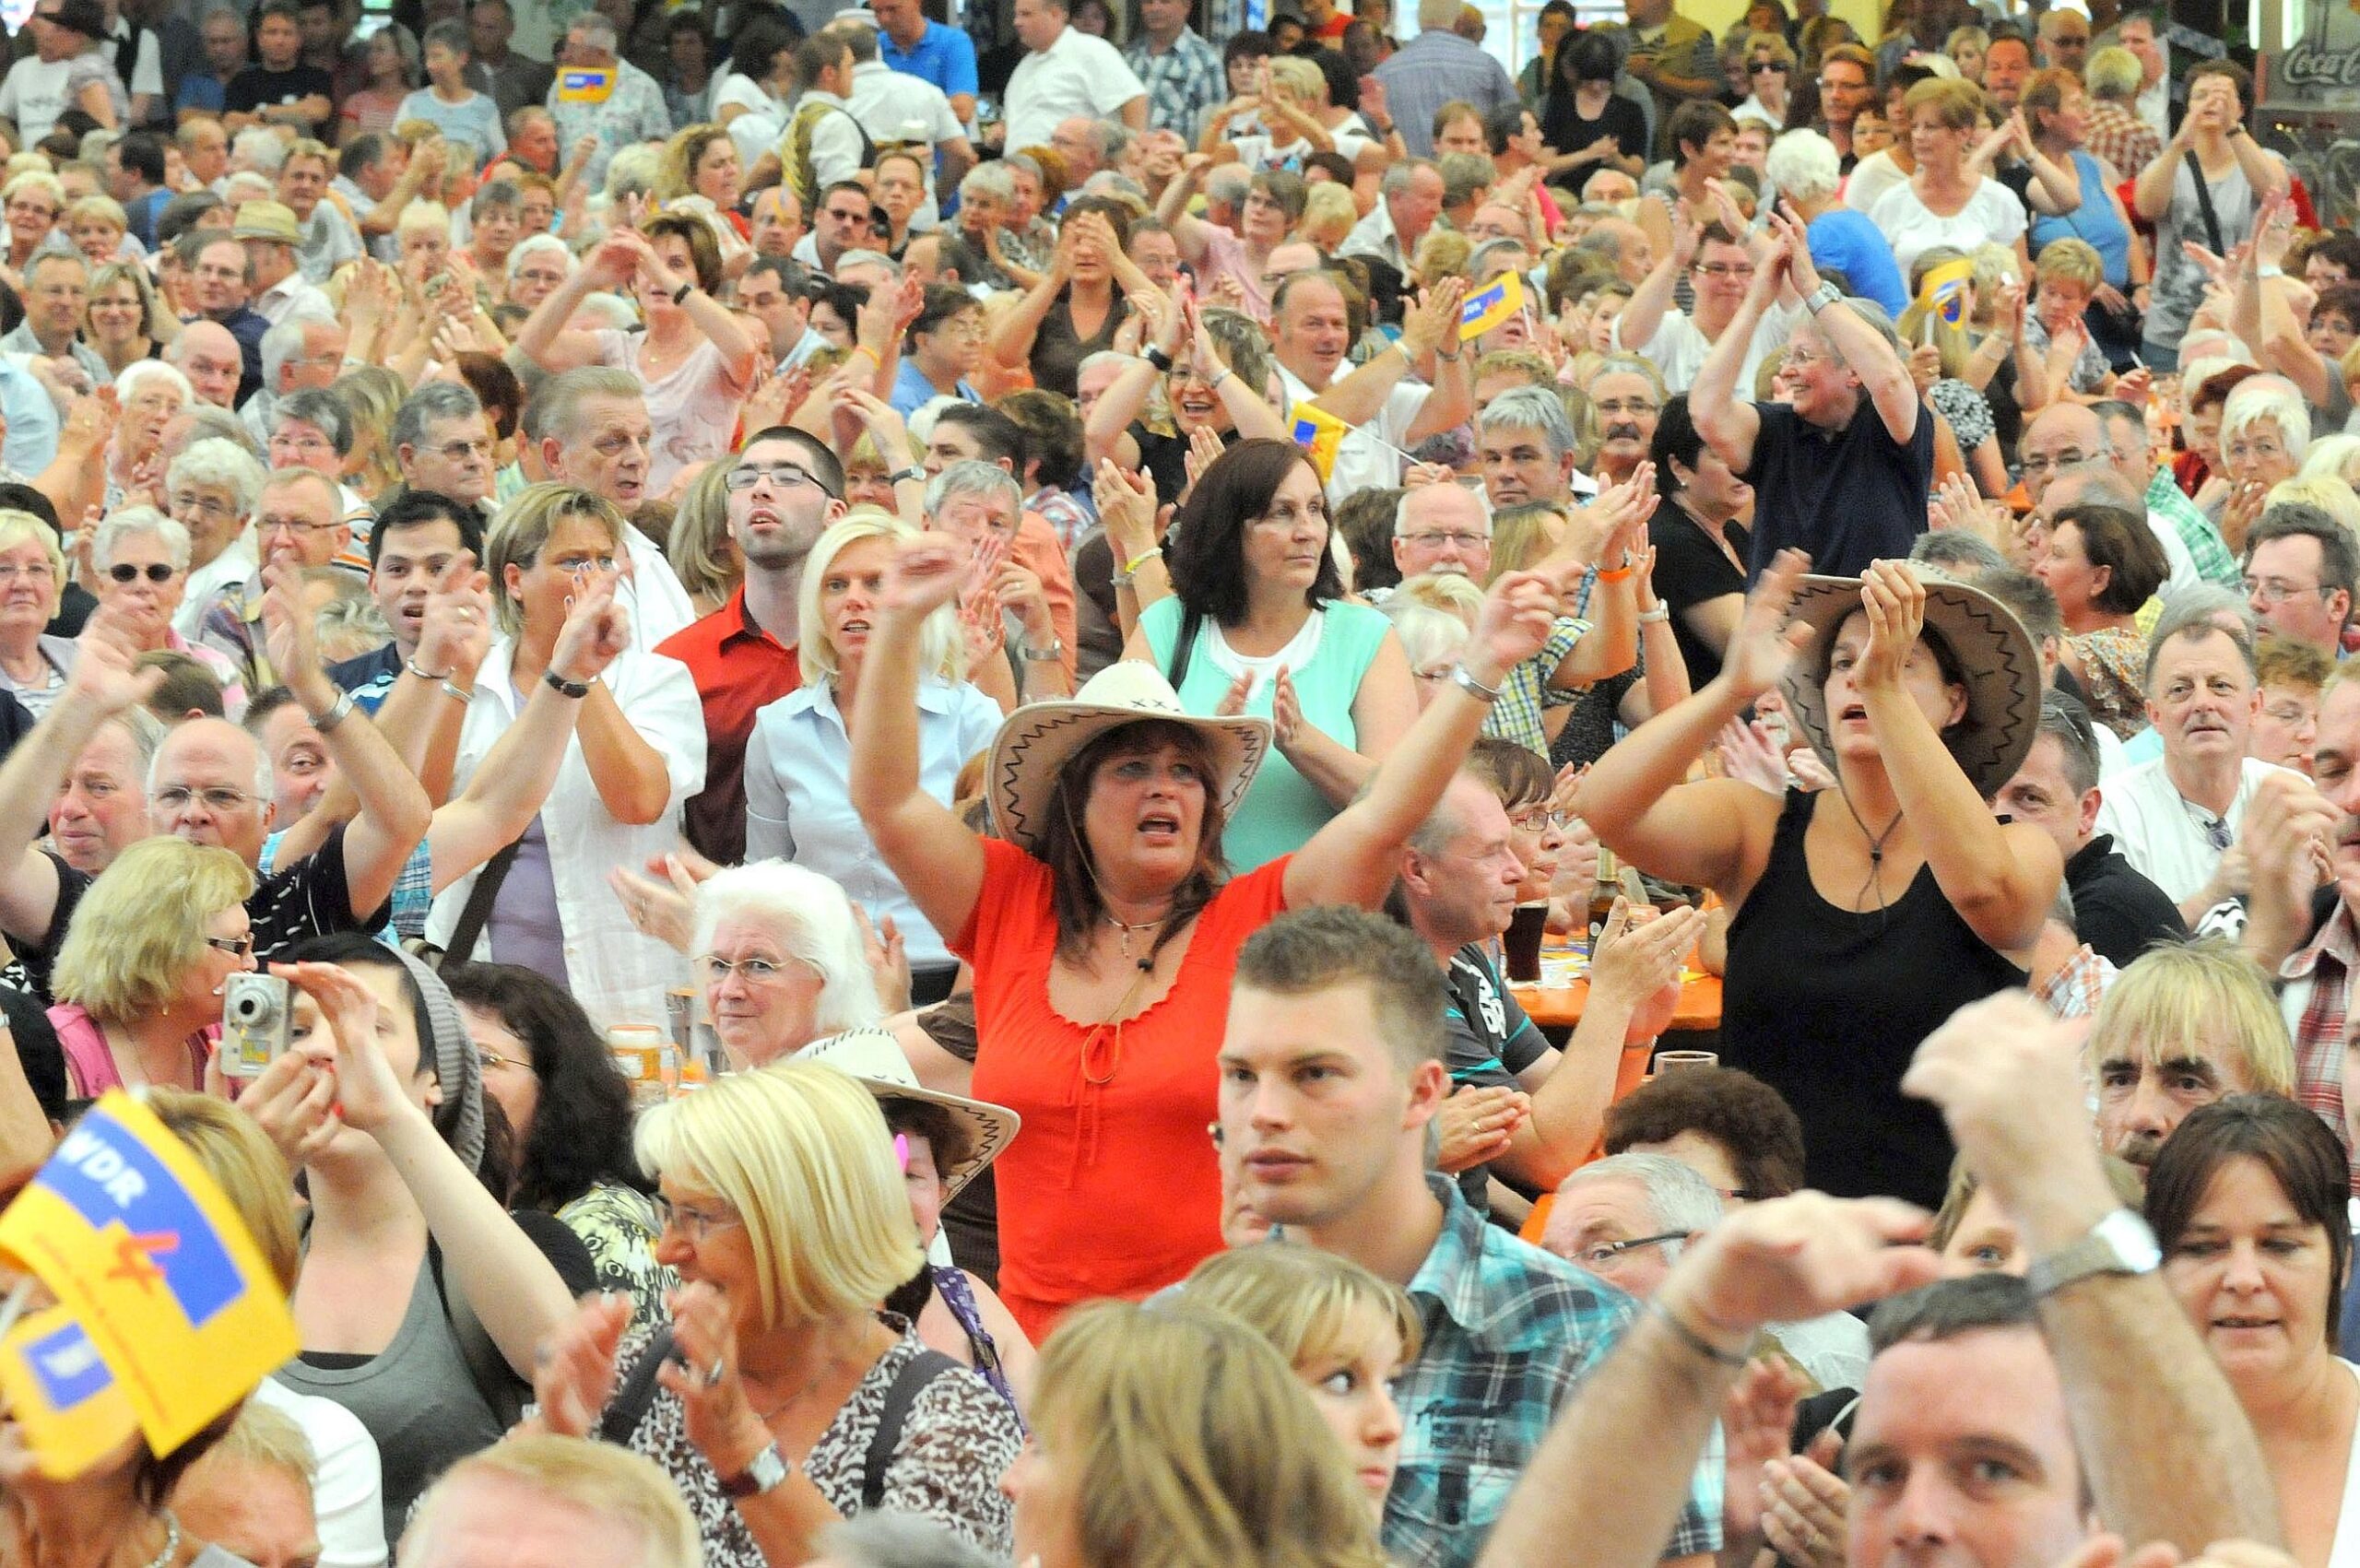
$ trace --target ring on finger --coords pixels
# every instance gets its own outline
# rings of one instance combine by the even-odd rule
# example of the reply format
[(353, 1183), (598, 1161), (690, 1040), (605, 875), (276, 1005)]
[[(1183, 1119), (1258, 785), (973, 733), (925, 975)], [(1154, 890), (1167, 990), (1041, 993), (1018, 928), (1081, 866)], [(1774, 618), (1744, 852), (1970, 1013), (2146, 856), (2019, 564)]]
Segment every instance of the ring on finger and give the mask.
[(709, 1388), (715, 1386), (721, 1379), (724, 1372), (724, 1362), (722, 1358), (716, 1357), (715, 1361), (706, 1370), (702, 1375), (702, 1386)]

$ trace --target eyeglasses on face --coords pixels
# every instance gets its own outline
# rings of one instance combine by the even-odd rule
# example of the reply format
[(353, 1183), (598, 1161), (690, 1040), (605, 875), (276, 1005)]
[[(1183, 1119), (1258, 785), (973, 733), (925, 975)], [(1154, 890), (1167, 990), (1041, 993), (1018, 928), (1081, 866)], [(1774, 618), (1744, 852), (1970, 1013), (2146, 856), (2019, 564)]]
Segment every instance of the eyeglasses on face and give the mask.
[(481, 1068), (487, 1073), (496, 1069), (515, 1069), (530, 1074), (535, 1072), (529, 1059), (507, 1055), (481, 1043), (475, 1043)]
[(749, 984), (761, 985), (769, 984), (784, 976), (789, 965), (800, 961), (759, 956), (732, 961), (707, 953), (696, 961), (697, 970), (708, 984), (717, 985), (724, 983), (733, 972)]
[(2268, 605), (2275, 606), (2304, 594), (2318, 593), (2323, 595), (2331, 591), (2323, 584), (2297, 584), (2275, 578), (2265, 579), (2248, 576), (2241, 581), (2244, 590), (2249, 597), (2256, 598)]
[[(217, 498), (202, 496), (192, 492), (183, 492), (171, 497), (170, 503), (173, 513), (191, 513), (206, 517), (226, 518), (237, 515), (237, 509), (230, 502)], [(318, 444), (326, 445), (324, 440)]]
[(1464, 550), (1471, 550), (1490, 544), (1488, 535), (1460, 531), (1435, 531), (1399, 536), (1401, 542), (1415, 547), (1438, 549), (1446, 546)]
[(1752, 62), (1748, 67), (1749, 75), (1775, 74), (1785, 74), (1788, 67), (1776, 61), (1764, 60)]
[(254, 950), (255, 944), (252, 934), (236, 937), (223, 937), (207, 936), (204, 939), (206, 945), (216, 949), (242, 959), (251, 956)]
[(171, 581), (176, 570), (168, 563), (152, 562), (143, 566), (129, 562), (118, 562), (109, 566), (108, 574), (112, 581), (120, 584), (130, 584), (138, 581), (143, 574), (150, 584), (161, 585)]
[(743, 1224), (742, 1218), (731, 1211), (710, 1211), (678, 1204), (659, 1194), (650, 1198), (659, 1222), (660, 1233), (676, 1231), (699, 1244), (707, 1240), (714, 1230)]
[(55, 581), (56, 572), (47, 560), (38, 560), (28, 563), (0, 563), (0, 583), (13, 582), (20, 578), (37, 584)]
[(170, 814), (186, 809), (194, 801), (200, 802), (207, 810), (218, 813), (230, 812), (248, 803), (259, 801), (260, 796), (226, 786), (215, 786), (195, 789), (185, 786), (171, 786), (155, 792), (151, 797), (153, 804)]
[(1593, 1268), (1612, 1267), (1624, 1255), (1644, 1247), (1681, 1242), (1686, 1240), (1686, 1232), (1665, 1232), (1590, 1247), (1576, 1255), (1578, 1261)]
[(735, 491), (748, 491), (765, 479), (781, 490), (793, 490), (808, 485), (826, 490), (825, 485), (808, 470), (798, 465), (781, 463), (770, 465), (742, 465), (729, 472), (724, 480), (726, 489)]

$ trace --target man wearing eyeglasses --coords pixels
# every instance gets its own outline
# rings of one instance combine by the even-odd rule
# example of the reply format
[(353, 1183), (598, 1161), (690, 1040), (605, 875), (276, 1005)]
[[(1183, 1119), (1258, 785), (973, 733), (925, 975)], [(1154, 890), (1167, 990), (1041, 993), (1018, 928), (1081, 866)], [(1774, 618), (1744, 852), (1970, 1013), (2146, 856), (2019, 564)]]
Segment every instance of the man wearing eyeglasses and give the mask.
[(1626, 1153), (1612, 1155), (1575, 1171), (1558, 1188), (1541, 1240), (1544, 1248), (1642, 1301), (1652, 1297), (1691, 1241), (1719, 1220), (1723, 1204), (1710, 1185), (1691, 1167), (1663, 1154)]
[(280, 402), (299, 390), (329, 388), (342, 371), (347, 343), (347, 328), (323, 303), (292, 312), (264, 334), (260, 348), (263, 385), (237, 412), (257, 442), (266, 447), (276, 428)]
[(416, 489), (444, 496), (474, 510), (481, 523), (494, 481), (490, 422), (475, 393), (463, 383), (430, 383), (419, 387), (397, 409), (389, 435), (402, 477), (402, 492)]
[[(1663, 393), (1677, 395), (1689, 390), (1713, 346), (1720, 341), (1742, 307), (1755, 275), (1755, 262), (1749, 245), (1716, 222), (1700, 228), (1677, 220), (1670, 251), (1651, 270), (1611, 328), (1614, 348), (1643, 357), (1660, 372)], [(1800, 312), (1780, 301), (1766, 308), (1752, 329), (1738, 371), (1740, 386), (1751, 388), (1762, 360), (1776, 352), (1791, 335)], [(1692, 283), (1693, 309), (1684, 313), (1673, 304), (1675, 288), (1683, 276)]]
[(2355, 578), (2360, 567), (2350, 534), (2324, 509), (2303, 502), (2279, 502), (2268, 506), (2248, 535), (2242, 584), (2263, 631), (2321, 649), (2331, 658), (2342, 657), (2344, 632), (2352, 618)]
[(218, 591), (201, 616), (197, 641), (235, 661), (248, 690), (256, 692), (281, 682), (273, 666), (264, 610), (267, 595), (264, 575), (273, 566), (294, 571), (333, 565), (349, 546), (351, 532), (336, 483), (313, 469), (277, 469), (266, 482), (255, 505), (254, 525), (263, 564), (244, 581)]
[[(728, 532), (745, 566), (741, 585), (723, 606), (667, 638), (656, 651), (687, 665), (700, 694), (707, 733), (706, 786), (684, 805), (684, 831), (693, 848), (725, 866), (744, 859), (746, 830), (745, 752), (758, 712), (800, 687), (798, 600), (805, 562), (820, 534), (844, 514), (842, 466), (832, 451), (805, 432), (774, 427), (753, 436), (732, 462), (726, 484)], [(906, 470), (910, 466), (906, 446), (885, 460)]]

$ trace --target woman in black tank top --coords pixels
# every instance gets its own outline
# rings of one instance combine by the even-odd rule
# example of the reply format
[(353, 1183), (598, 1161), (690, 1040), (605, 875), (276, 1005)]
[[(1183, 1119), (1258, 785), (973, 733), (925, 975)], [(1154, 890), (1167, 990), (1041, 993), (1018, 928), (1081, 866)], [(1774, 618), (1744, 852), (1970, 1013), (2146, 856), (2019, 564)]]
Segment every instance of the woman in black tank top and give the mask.
[[(1587, 778), (1577, 806), (1607, 847), (1654, 877), (1715, 889), (1733, 910), (1724, 996), (1721, 1057), (1778, 1088), (1803, 1121), (1810, 1184), (1843, 1196), (1890, 1194), (1930, 1206), (1941, 1199), (1952, 1150), (1938, 1112), (1902, 1095), (1898, 1083), (1918, 1043), (1967, 1001), (2025, 983), (2023, 964), (2056, 898), (2062, 870), (2055, 843), (2036, 826), (2000, 823), (1985, 802), (2016, 772), (2036, 729), (2040, 680), (2036, 651), (2011, 613), (1976, 589), (1945, 581), (1921, 582), (1904, 562), (1878, 562), (1864, 579), (1805, 578), (1806, 558), (1787, 550), (1757, 586), (1716, 680), (1606, 753)], [(1838, 780), (1838, 788), (1777, 798), (1732, 779), (1680, 783), (1722, 726), (1783, 679), (1791, 710)]]

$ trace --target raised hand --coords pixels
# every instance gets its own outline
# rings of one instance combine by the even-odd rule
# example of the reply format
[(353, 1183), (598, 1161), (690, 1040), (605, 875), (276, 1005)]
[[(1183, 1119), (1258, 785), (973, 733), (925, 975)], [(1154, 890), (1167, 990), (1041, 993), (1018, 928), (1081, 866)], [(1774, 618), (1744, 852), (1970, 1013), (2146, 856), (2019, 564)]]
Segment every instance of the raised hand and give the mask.
[(302, 603), (301, 570), (284, 565), (266, 566), (263, 573), (266, 587), (263, 607), (268, 656), (285, 682), (315, 711), (324, 703), (316, 696), (317, 689), (328, 686), (316, 649), (311, 615)]
[(619, 1292), (584, 1297), (574, 1315), (537, 1352), (534, 1382), (537, 1425), (541, 1432), (555, 1435), (586, 1438), (593, 1434), (616, 1389), (618, 1347), (631, 1320), (631, 1299)]
[(73, 709), (108, 716), (148, 701), (166, 675), (161, 668), (137, 669), (135, 663), (140, 644), (129, 612), (101, 607), (93, 613), (77, 641), (79, 652), (68, 671), (62, 700)]
[(425, 602), (414, 661), (428, 672), (445, 672), (465, 686), (470, 686), (492, 641), (492, 609), (488, 575), (477, 570), (473, 555), (464, 551), (448, 564)]
[(667, 855), (650, 863), (646, 876), (619, 866), (608, 870), (608, 882), (636, 930), (687, 955), (693, 938), (694, 903), (696, 889), (702, 879), (677, 855)]
[(1724, 776), (1753, 786), (1783, 799), (1788, 786), (1788, 769), (1780, 748), (1766, 725), (1757, 719), (1750, 722), (1733, 718), (1721, 731), (1716, 746)]
[(873, 923), (861, 904), (851, 905), (861, 933), (865, 956), (884, 1013), (889, 1016), (908, 1010), (912, 1004), (912, 973), (904, 939), (890, 914)]
[(1283, 751), (1290, 750), (1304, 728), (1300, 702), (1287, 668), (1281, 665), (1274, 677), (1272, 704), (1273, 743)]
[(1764, 1482), (1764, 1466), (1792, 1454), (1791, 1433), (1804, 1385), (1783, 1358), (1766, 1355), (1752, 1362), (1725, 1397), (1722, 1421), (1725, 1446), (1725, 1525), (1730, 1544), (1749, 1543), (1759, 1534), (1768, 1489)]
[(1110, 459), (1101, 459), (1093, 487), (1093, 495), (1102, 523), (1117, 557), (1115, 564), (1118, 571), (1158, 542), (1155, 528), (1156, 496), (1151, 480), (1143, 472), (1136, 475), (1127, 472)]
[(1461, 306), (1468, 291), (1467, 279), (1448, 276), (1434, 287), (1423, 292), (1404, 321), (1400, 340), (1413, 360), (1422, 360), (1430, 353), (1436, 353), (1456, 341), (1460, 328)]
[[(330, 1055), (291, 1049), (278, 1055), (237, 1095), (237, 1105), (260, 1126), (291, 1168), (300, 1169), (327, 1147), (344, 1125), (336, 1105), (337, 1087)], [(220, 1073), (218, 1052), (208, 1065), (208, 1075)], [(218, 1092), (228, 1099), (226, 1083)]]
[(1469, 644), (1469, 653), (1478, 653), (1493, 666), (1490, 673), (1503, 678), (1516, 666), (1540, 651), (1554, 627), (1563, 587), (1559, 579), (1542, 571), (1504, 573), (1492, 583)]
[(630, 643), (629, 612), (615, 599), (618, 580), (602, 576), (595, 578), (574, 595), (552, 652), (550, 666), (568, 679), (586, 683), (599, 678)]
[(1874, 561), (1863, 578), (1861, 595), (1870, 640), (1853, 671), (1854, 685), (1864, 693), (1898, 690), (1906, 662), (1923, 630), (1926, 586), (1906, 561)]
[(1235, 717), (1243, 714), (1254, 686), (1255, 677), (1251, 669), (1241, 672), (1230, 684), (1214, 710), (1214, 717)]
[(1592, 997), (1630, 1006), (1634, 1014), (1629, 1037), (1645, 1040), (1661, 1032), (1676, 1005), (1683, 962), (1703, 933), (1705, 919), (1697, 909), (1684, 905), (1666, 913), (1645, 912), (1647, 917), (1633, 921), (1616, 941), (1602, 944), (1589, 969)]
[(1803, 552), (1783, 549), (1749, 595), (1740, 622), (1725, 653), (1721, 676), (1747, 701), (1777, 687), (1795, 655), (1811, 641), (1811, 629), (1800, 623), (1789, 624), (1788, 613), (1810, 562)]
[(685, 1435), (720, 1475), (738, 1475), (773, 1439), (752, 1407), (739, 1374), (733, 1315), (727, 1299), (711, 1284), (692, 1281), (669, 1297), (678, 1360), (669, 1360), (658, 1373), (658, 1384), (680, 1400)]
[(2101, 1213), (2114, 1202), (2097, 1157), (2096, 1136), (2083, 1085), (2075, 1033), (2022, 991), (2001, 993), (1960, 1009), (1919, 1045), (1901, 1082), (1905, 1093), (1934, 1103), (1942, 1113), (1962, 1154), (2010, 1215), (2024, 1224), (2026, 1203), (2074, 1203), (2094, 1195)]
[(869, 390), (854, 383), (836, 387), (832, 395), (832, 408), (849, 412), (869, 434), (889, 471), (899, 471), (915, 466), (905, 423), (898, 411)]
[(339, 1107), (345, 1122), (362, 1132), (376, 1133), (413, 1102), (386, 1058), (377, 1031), (379, 1005), (374, 993), (350, 972), (332, 963), (272, 964), (269, 970), (312, 998), (333, 1043), (332, 1067)]
[(1760, 1494), (1761, 1518), (1764, 1538), (1780, 1558), (1796, 1568), (1844, 1568), (1850, 1486), (1832, 1470), (1838, 1446), (1832, 1428), (1814, 1441), (1812, 1454), (1775, 1458), (1764, 1466)]
[(1803, 1320), (1889, 1295), (1935, 1279), (1940, 1260), (1922, 1242), (1931, 1218), (1913, 1206), (1887, 1198), (1843, 1200), (1808, 1190), (1782, 1198), (1745, 1206), (1725, 1214), (1680, 1261), (1655, 1298), (1682, 1322), (1720, 1335), (1746, 1335), (1768, 1323)]

